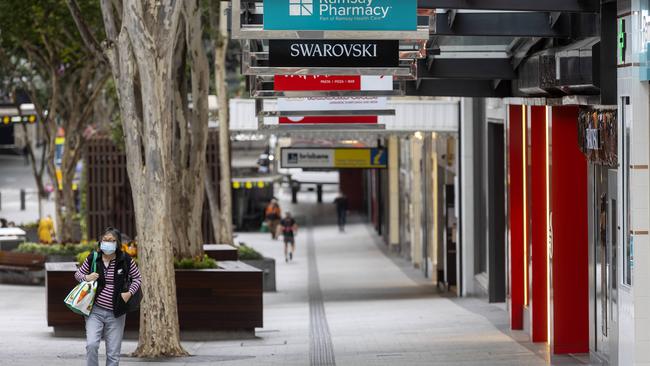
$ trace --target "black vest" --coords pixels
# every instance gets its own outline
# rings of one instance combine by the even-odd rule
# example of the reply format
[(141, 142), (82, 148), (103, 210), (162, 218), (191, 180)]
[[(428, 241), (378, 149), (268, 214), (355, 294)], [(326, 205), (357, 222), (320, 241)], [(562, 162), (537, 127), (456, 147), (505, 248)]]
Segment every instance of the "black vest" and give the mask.
[[(129, 288), (126, 288), (129, 271), (131, 264), (131, 257), (127, 254), (120, 251), (116, 254), (113, 277), (114, 279), (114, 284), (112, 297), (113, 311), (114, 317), (117, 318), (127, 313), (127, 306), (121, 296), (121, 292), (127, 292)], [(104, 290), (106, 283), (104, 275), (104, 266), (101, 253), (97, 253), (99, 254), (96, 260), (96, 267), (99, 277), (97, 281), (98, 285), (96, 295), (96, 299), (103, 290)], [(92, 261), (92, 252), (88, 259)], [(121, 272), (118, 270), (123, 269)]]

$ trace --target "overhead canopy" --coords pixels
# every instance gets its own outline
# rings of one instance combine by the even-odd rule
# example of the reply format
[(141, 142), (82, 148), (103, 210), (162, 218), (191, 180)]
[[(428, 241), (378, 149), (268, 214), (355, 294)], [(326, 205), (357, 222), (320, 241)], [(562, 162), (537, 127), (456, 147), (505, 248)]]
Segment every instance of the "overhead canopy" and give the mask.
[[(401, 66), (411, 70), (408, 74), (398, 70), (388, 70), (399, 85), (393, 95), (481, 97), (535, 97), (558, 98), (575, 95), (596, 97), (601, 104), (616, 104), (616, 66), (617, 44), (616, 1), (605, 0), (417, 0), (418, 14), (418, 32), (428, 28), (428, 39), (424, 44), (407, 37), (400, 38)], [(240, 29), (263, 29), (263, 0), (234, 0), (242, 15), (235, 20)], [(251, 65), (263, 65), (268, 46), (267, 36), (254, 39), (245, 36), (254, 55)], [(292, 38), (343, 39), (350, 34), (306, 31), (293, 31)], [(259, 80), (251, 85), (255, 96), (270, 96), (263, 70), (256, 69)], [(369, 74), (378, 70), (365, 70), (362, 64), (351, 73)], [(394, 34), (382, 31), (374, 33), (375, 39)], [(301, 74), (309, 73), (308, 68), (302, 68)], [(359, 37), (368, 33), (358, 33)]]

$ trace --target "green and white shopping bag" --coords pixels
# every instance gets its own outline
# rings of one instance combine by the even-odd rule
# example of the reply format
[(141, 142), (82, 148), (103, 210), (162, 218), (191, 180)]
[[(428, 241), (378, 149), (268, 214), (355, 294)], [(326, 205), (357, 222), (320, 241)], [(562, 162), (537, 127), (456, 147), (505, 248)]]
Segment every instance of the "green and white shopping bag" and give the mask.
[[(81, 315), (88, 316), (92, 309), (97, 289), (97, 281), (83, 281), (74, 288), (70, 292), (65, 299), (65, 303), (72, 311)], [(96, 264), (97, 252), (94, 250), (92, 260), (91, 273), (96, 272)]]

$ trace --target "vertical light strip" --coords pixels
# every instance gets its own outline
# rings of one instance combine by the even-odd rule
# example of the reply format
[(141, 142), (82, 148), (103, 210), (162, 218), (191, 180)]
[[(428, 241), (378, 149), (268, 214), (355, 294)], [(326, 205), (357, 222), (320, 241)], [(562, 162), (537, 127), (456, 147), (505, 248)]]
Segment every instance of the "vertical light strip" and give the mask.
[(523, 210), (523, 256), (524, 264), (523, 262), (524, 274), (524, 306), (527, 307), (529, 303), (528, 300), (528, 275), (527, 228), (527, 162), (526, 158), (527, 144), (526, 138), (527, 132), (527, 114), (526, 112), (527, 106), (522, 104), (522, 174), (523, 198), (522, 202)]
[(550, 107), (546, 105), (545, 112), (545, 124), (544, 128), (545, 134), (545, 163), (546, 175), (545, 179), (546, 197), (546, 222), (547, 244), (546, 248), (547, 250), (546, 264), (547, 284), (547, 344), (551, 345), (551, 299), (550, 295), (551, 291), (550, 284), (550, 257), (551, 240), (550, 229), (550, 185), (549, 164), (550, 160), (549, 157), (550, 153), (549, 138), (549, 113)]
[(439, 188), (438, 175), (437, 139), (437, 135), (434, 131), (431, 135), (432, 139), (432, 163), (433, 187), (432, 191), (433, 195), (433, 235), (433, 247), (432, 251), (433, 273), (437, 280), (437, 271), (439, 258), (438, 257), (438, 248), (439, 244), (438, 239), (438, 229), (439, 231), (438, 218), (439, 213), (438, 210), (439, 207), (438, 202), (438, 186)]

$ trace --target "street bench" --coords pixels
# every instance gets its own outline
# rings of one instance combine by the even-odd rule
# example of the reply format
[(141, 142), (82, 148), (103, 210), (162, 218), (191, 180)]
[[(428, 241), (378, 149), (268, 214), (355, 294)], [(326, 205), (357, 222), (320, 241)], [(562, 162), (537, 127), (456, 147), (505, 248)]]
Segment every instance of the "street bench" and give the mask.
[(19, 283), (29, 282), (30, 283), (41, 283), (44, 278), (44, 267), (46, 258), (42, 255), (26, 253), (20, 253), (5, 251), (0, 251), (0, 282)]

